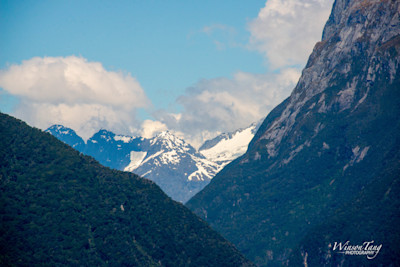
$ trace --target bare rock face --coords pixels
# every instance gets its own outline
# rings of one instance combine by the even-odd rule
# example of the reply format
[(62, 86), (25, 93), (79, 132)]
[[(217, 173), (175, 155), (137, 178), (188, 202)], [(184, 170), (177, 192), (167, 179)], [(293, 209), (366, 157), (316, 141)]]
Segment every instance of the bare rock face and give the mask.
[[(373, 86), (378, 75), (388, 75), (387, 83), (392, 84), (399, 66), (399, 58), (392, 55), (391, 49), (385, 49), (399, 44), (400, 36), (399, 2), (395, 1), (374, 1), (336, 1), (331, 15), (325, 27), (322, 41), (316, 44), (307, 64), (297, 85), (290, 97), (286, 107), (279, 118), (265, 131), (260, 139), (269, 141), (267, 145), (269, 157), (273, 157), (283, 137), (288, 135), (288, 133), (299, 118), (298, 114), (306, 108), (317, 109), (319, 113), (338, 112), (358, 107), (368, 96), (370, 90)], [(318, 101), (309, 101), (318, 94)], [(331, 88), (335, 90), (332, 95)]]
[[(387, 265), (392, 263), (388, 255), (396, 252), (395, 237), (388, 238), (388, 232), (393, 232), (392, 226), (396, 216), (396, 204), (387, 204), (383, 199), (391, 199), (392, 203), (399, 203), (398, 190), (398, 179), (400, 171), (400, 75), (399, 71), (400, 55), (400, 1), (337, 0), (324, 30), (322, 40), (316, 44), (298, 83), (289, 97), (269, 114), (250, 143), (247, 153), (224, 168), (205, 189), (190, 200), (187, 205), (206, 220), (258, 265), (315, 264), (323, 266), (352, 260), (354, 265), (365, 265), (366, 257), (350, 257), (340, 258), (329, 246), (336, 242), (335, 238), (352, 239), (359, 242), (373, 238), (376, 242), (387, 243), (375, 263)], [(364, 214), (364, 225), (355, 223), (355, 214)], [(349, 207), (356, 207), (351, 203), (365, 203), (348, 213)], [(367, 213), (366, 209), (377, 209), (378, 213)], [(375, 193), (376, 183), (380, 184), (380, 191)], [(387, 223), (377, 223), (384, 218)], [(343, 233), (337, 229), (347, 229)]]

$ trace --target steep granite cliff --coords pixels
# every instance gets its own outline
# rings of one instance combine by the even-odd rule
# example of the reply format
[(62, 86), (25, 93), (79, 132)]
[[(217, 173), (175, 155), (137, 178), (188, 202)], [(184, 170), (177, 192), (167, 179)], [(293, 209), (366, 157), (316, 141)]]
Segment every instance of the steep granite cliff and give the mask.
[[(399, 197), (400, 151), (400, 2), (387, 0), (382, 1), (364, 0), (338, 0), (334, 2), (332, 13), (324, 29), (322, 41), (317, 43), (299, 80), (290, 97), (273, 110), (267, 117), (251, 142), (247, 153), (224, 168), (205, 189), (190, 200), (187, 205), (206, 220), (258, 265), (292, 265), (313, 263), (318, 265), (343, 264), (393, 264), (391, 256), (398, 253), (400, 236), (392, 227), (400, 222), (398, 210)], [(377, 258), (369, 260), (364, 256), (350, 256), (333, 250), (332, 243), (349, 241), (353, 243), (374, 240), (376, 244), (384, 244)], [(336, 235), (339, 229), (347, 229), (340, 235)]]

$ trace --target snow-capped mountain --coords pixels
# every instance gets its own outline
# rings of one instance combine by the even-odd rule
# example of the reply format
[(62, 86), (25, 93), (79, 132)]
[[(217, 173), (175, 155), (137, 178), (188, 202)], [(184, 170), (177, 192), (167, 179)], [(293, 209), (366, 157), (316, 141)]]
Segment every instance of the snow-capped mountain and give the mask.
[(219, 164), (206, 159), (204, 156), (199, 153), (190, 145), (183, 140), (166, 131), (159, 133), (156, 137), (146, 140), (142, 146), (142, 151), (131, 151), (130, 156), (131, 160), (129, 164), (124, 170), (136, 173), (154, 181), (169, 195), (177, 201), (186, 202), (192, 196), (203, 188), (215, 175), (221, 168)]
[(219, 163), (219, 164), (224, 166), (233, 160), (244, 154), (247, 151), (248, 145), (254, 136), (262, 121), (251, 124), (249, 127), (236, 130), (236, 131), (228, 133), (224, 133), (212, 139), (207, 141), (199, 148), (199, 152), (203, 154), (208, 160)]
[[(203, 181), (212, 178), (215, 174), (215, 166), (217, 165), (209, 162), (190, 145), (183, 140), (177, 137), (168, 131), (158, 133), (156, 137), (149, 139), (143, 147), (144, 151), (131, 151), (131, 162), (125, 169), (125, 171), (134, 171), (140, 167), (148, 170), (140, 175), (149, 175), (157, 168), (163, 165), (172, 167), (173, 169), (177, 169), (177, 166), (183, 162), (188, 156), (196, 162), (201, 162), (196, 171), (184, 173), (187, 179), (191, 181)], [(208, 165), (212, 166), (211, 168), (204, 165)], [(147, 168), (144, 166), (150, 166)]]
[(260, 123), (254, 123), (248, 127), (229, 133), (225, 133), (205, 142), (198, 151), (182, 139), (177, 137), (167, 130), (150, 139), (121, 135), (117, 135), (112, 132), (103, 129), (96, 133), (85, 143), (72, 129), (59, 125), (55, 125), (46, 130), (64, 142), (72, 146), (81, 152), (93, 157), (105, 166), (138, 174), (155, 182), (170, 196), (175, 200), (185, 202), (207, 185), (210, 181), (225, 165), (246, 152), (248, 145)]

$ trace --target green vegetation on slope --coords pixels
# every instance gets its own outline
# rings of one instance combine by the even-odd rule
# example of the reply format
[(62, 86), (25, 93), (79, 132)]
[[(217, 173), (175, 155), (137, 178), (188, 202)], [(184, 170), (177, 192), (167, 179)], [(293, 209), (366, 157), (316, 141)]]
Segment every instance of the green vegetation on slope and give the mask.
[[(396, 225), (400, 213), (398, 207), (399, 196), (396, 186), (400, 173), (400, 76), (399, 1), (372, 1), (367, 5), (360, 0), (355, 1), (337, 0), (324, 32), (327, 37), (317, 44), (299, 81), (291, 96), (269, 114), (252, 141), (245, 155), (228, 165), (212, 179), (211, 183), (189, 201), (186, 205), (209, 222), (211, 226), (236, 245), (247, 257), (260, 266), (278, 266), (290, 264), (297, 266), (305, 261), (302, 257), (307, 251), (309, 266), (334, 265), (341, 264), (355, 266), (366, 263), (384, 266), (397, 263), (399, 235)], [(383, 244), (381, 254), (371, 262), (352, 256), (347, 256), (337, 261), (325, 261), (328, 256), (327, 245), (349, 240), (352, 244), (374, 240)], [(392, 201), (382, 201), (386, 191)], [(361, 201), (367, 205), (356, 206)]]
[[(307, 255), (307, 262), (309, 266), (340, 266), (341, 264), (345, 266), (400, 266), (400, 231), (398, 230), (400, 223), (400, 157), (393, 155), (392, 159), (388, 160), (387, 165), (387, 169), (371, 184), (363, 188), (359, 194), (351, 201), (338, 210), (329, 218), (326, 221), (310, 230), (291, 255), (290, 265), (297, 266), (301, 265), (304, 261), (304, 255)], [(368, 259), (367, 256), (354, 256), (338, 253), (339, 249), (332, 250), (335, 242), (344, 244), (347, 240), (352, 245), (363, 245), (364, 243), (373, 241), (374, 245), (382, 245), (382, 247), (373, 259)]]
[(100, 165), (97, 161), (81, 154), (50, 135), (28, 126), (24, 123), (4, 114), (0, 115), (0, 265), (36, 266), (78, 265), (93, 266), (244, 266), (252, 265), (228, 242), (182, 205), (171, 200), (152, 182), (132, 174), (109, 169)]

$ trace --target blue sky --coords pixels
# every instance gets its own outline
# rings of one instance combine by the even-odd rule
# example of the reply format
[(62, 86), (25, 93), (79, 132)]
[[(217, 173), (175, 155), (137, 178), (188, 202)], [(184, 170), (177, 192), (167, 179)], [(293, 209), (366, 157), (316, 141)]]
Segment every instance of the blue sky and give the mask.
[[(45, 128), (54, 123), (63, 123), (87, 137), (99, 128), (109, 128), (126, 133), (151, 135), (154, 131), (169, 129), (183, 136), (201, 141), (218, 133), (245, 126), (262, 117), (284, 98), (288, 96), (314, 43), (319, 40), (332, 0), (310, 0), (304, 5), (293, 0), (209, 1), (10, 1), (0, 0), (0, 88), (0, 110), (17, 116), (40, 128)], [(91, 84), (110, 84), (109, 88), (75, 88), (70, 79), (57, 83), (57, 75), (50, 66), (69, 66), (76, 71), (74, 81), (104, 79), (91, 71), (97, 67), (92, 63), (99, 63), (107, 83), (95, 82)], [(116, 100), (108, 102), (97, 96), (111, 94), (119, 88), (112, 81), (123, 86), (127, 90), (120, 95), (137, 96), (137, 101)], [(21, 83), (33, 75), (43, 77), (31, 83)], [(99, 116), (90, 115), (85, 122), (78, 113), (94, 114), (96, 108)], [(301, 36), (295, 36), (297, 26), (307, 29)], [(75, 97), (69, 102), (62, 103), (62, 97), (67, 98), (70, 91)], [(39, 86), (52, 89), (35, 91)], [(284, 47), (293, 41), (293, 49)], [(89, 89), (95, 96), (86, 97)], [(49, 96), (58, 93), (57, 101)], [(266, 100), (251, 99), (251, 95)], [(76, 111), (78, 117), (74, 118), (72, 110)], [(43, 114), (52, 114), (44, 119)], [(41, 113), (38, 109), (49, 110)], [(44, 60), (50, 57), (57, 60)], [(204, 100), (203, 105), (196, 105)]]
[[(81, 56), (91, 61), (100, 61), (108, 70), (122, 70), (130, 73), (138, 79), (155, 106), (166, 107), (184, 92), (185, 88), (203, 78), (211, 78), (230, 75), (239, 70), (253, 72), (262, 72), (266, 69), (259, 54), (244, 48), (250, 34), (246, 29), (247, 21), (256, 16), (265, 1), (256, 1), (1, 1), (2, 15), (0, 19), (1, 31), (1, 67), (37, 56), (65, 56), (74, 55)], [(217, 28), (207, 33), (204, 28), (213, 26)], [(217, 25), (224, 25), (225, 29), (219, 29)], [(220, 42), (222, 47), (216, 46), (215, 41)]]

